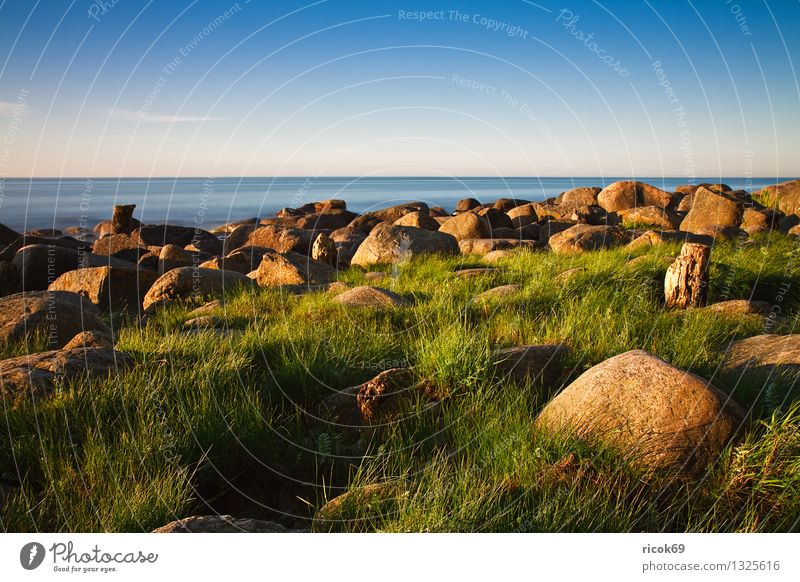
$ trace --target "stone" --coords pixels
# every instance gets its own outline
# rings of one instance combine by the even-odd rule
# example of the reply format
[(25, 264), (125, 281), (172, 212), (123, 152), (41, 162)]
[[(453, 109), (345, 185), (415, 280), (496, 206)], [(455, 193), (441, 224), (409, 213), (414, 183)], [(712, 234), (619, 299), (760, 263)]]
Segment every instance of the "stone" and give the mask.
[(66, 344), (62, 349), (67, 350), (86, 348), (102, 348), (111, 349), (115, 348), (113, 336), (97, 331), (85, 331), (79, 333)]
[(132, 204), (130, 205), (115, 205), (113, 209), (111, 229), (111, 234), (130, 234), (135, 228), (133, 221), (133, 212), (136, 206), (137, 205)]
[(559, 204), (574, 204), (590, 206), (598, 205), (597, 197), (602, 190), (601, 188), (591, 187), (582, 187), (569, 190), (562, 193), (557, 197), (556, 202)]
[(358, 214), (344, 210), (332, 210), (325, 212), (310, 214), (297, 219), (296, 226), (301, 229), (310, 230), (334, 230), (346, 227), (357, 218)]
[(547, 344), (543, 345), (524, 345), (494, 350), (492, 354), (492, 360), (495, 373), (504, 379), (517, 383), (538, 382), (544, 389), (553, 389), (562, 373), (562, 363), (565, 356), (569, 354), (569, 348), (563, 344)]
[(513, 225), (508, 215), (504, 212), (493, 207), (483, 209), (478, 212), (478, 215), (483, 217), (487, 220), (492, 231), (496, 231), (496, 229), (513, 228)]
[(507, 215), (512, 221), (517, 218), (526, 217), (532, 218), (534, 222), (539, 220), (538, 216), (536, 212), (535, 205), (532, 203), (528, 203), (511, 209), (507, 211)]
[(681, 222), (679, 217), (673, 212), (654, 206), (642, 206), (634, 208), (621, 210), (617, 212), (622, 219), (622, 225), (627, 228), (642, 227), (654, 227), (663, 230), (677, 230)]
[(492, 238), (491, 228), (488, 220), (472, 211), (461, 213), (447, 221), (439, 227), (439, 232), (451, 235), (458, 241), (469, 239)]
[(517, 207), (526, 205), (531, 203), (527, 200), (510, 198), (498, 198), (491, 207), (505, 213)]
[(60, 348), (82, 331), (96, 331), (111, 336), (111, 331), (100, 317), (99, 310), (91, 302), (77, 294), (63, 291), (43, 291), (19, 293), (0, 298), (0, 340), (10, 344), (25, 340), (26, 334), (41, 333), (48, 338), (48, 346), (54, 349)]
[(212, 515), (210, 516), (193, 516), (173, 521), (156, 529), (151, 533), (292, 533), (293, 530), (289, 530), (283, 526), (274, 522), (248, 518), (235, 518), (229, 515)]
[(732, 342), (728, 347), (720, 368), (722, 373), (737, 380), (742, 379), (753, 381), (766, 388), (769, 382), (775, 381), (783, 377), (788, 377), (796, 382), (800, 375), (800, 334), (784, 335), (763, 334), (741, 340)]
[(0, 224), (0, 246), (5, 246), (10, 244), (22, 236), (21, 234), (8, 227), (1, 223)]
[(592, 250), (610, 248), (621, 243), (624, 235), (617, 227), (609, 226), (596, 226), (584, 224), (578, 224), (550, 237), (549, 245), (555, 254), (572, 254)]
[(565, 221), (549, 221), (539, 225), (539, 243), (544, 246), (548, 244), (551, 237), (572, 227), (578, 224), (576, 221), (569, 220)]
[(492, 276), (502, 273), (502, 270), (498, 268), (482, 267), (478, 268), (465, 268), (454, 271), (454, 275), (459, 278), (468, 279)]
[(740, 228), (748, 234), (751, 235), (759, 233), (768, 232), (777, 226), (777, 218), (773, 212), (765, 210), (759, 210), (752, 208), (745, 208), (743, 212), (743, 216)]
[(336, 267), (338, 260), (338, 252), (334, 242), (326, 233), (320, 233), (313, 242), (311, 253), (311, 258), (331, 266)]
[(772, 307), (769, 302), (764, 301), (739, 299), (740, 300), (729, 300), (708, 305), (706, 309), (710, 311), (733, 315), (759, 315), (764, 316), (769, 315)]
[(766, 187), (752, 196), (754, 198), (770, 208), (777, 209), (787, 215), (800, 214), (800, 179), (777, 184)]
[(508, 250), (520, 247), (529, 248), (536, 248), (537, 244), (530, 240), (507, 239), (492, 238), (488, 239), (466, 239), (459, 242), (459, 247), (461, 254), (468, 254), (485, 255), (493, 251), (500, 250)]
[(451, 235), (438, 231), (429, 231), (412, 227), (400, 226), (385, 226), (375, 230), (359, 245), (351, 261), (352, 265), (364, 267), (377, 264), (397, 264), (418, 255), (435, 253), (447, 255), (458, 255), (459, 249), (456, 239)]
[(341, 494), (330, 500), (318, 510), (314, 516), (312, 524), (312, 531), (329, 533), (339, 531), (356, 529), (367, 531), (371, 529), (370, 522), (372, 515), (377, 519), (392, 512), (398, 501), (405, 493), (400, 482), (391, 481), (375, 483), (354, 489)]
[(428, 214), (420, 211), (417, 211), (406, 214), (392, 223), (397, 226), (408, 226), (428, 230), (435, 231), (439, 229), (439, 222), (437, 221)]
[(136, 263), (143, 256), (149, 252), (146, 246), (133, 239), (130, 235), (124, 234), (115, 234), (101, 238), (94, 243), (92, 250), (94, 254), (106, 256), (112, 256)]
[(664, 238), (658, 233), (649, 229), (635, 238), (625, 247), (630, 250), (633, 250), (641, 248), (647, 248), (660, 245), (665, 243)]
[(159, 274), (163, 274), (173, 269), (183, 267), (191, 266), (193, 263), (193, 255), (182, 248), (172, 244), (166, 244), (161, 249), (159, 256), (159, 265), (158, 270)]
[(621, 181), (610, 184), (597, 195), (597, 204), (608, 212), (614, 212), (639, 206), (655, 206), (661, 208), (670, 207), (673, 203), (673, 195), (648, 184), (636, 181)]
[(143, 308), (147, 310), (160, 304), (174, 300), (208, 296), (230, 290), (238, 286), (251, 284), (251, 280), (246, 276), (234, 271), (188, 267), (181, 267), (165, 273), (158, 278), (148, 291), (143, 300)]
[(51, 394), (60, 381), (67, 382), (88, 374), (94, 377), (101, 377), (116, 373), (132, 365), (132, 359), (125, 354), (112, 349), (87, 347), (66, 350), (54, 350), (0, 361), (0, 397), (11, 401), (11, 405), (15, 408), (32, 399), (39, 400)]
[(217, 240), (216, 236), (209, 232), (199, 228), (193, 227), (165, 224), (163, 225), (149, 225), (141, 226), (132, 233), (132, 238), (138, 241), (145, 246), (163, 246), (168, 244), (172, 244), (182, 248), (190, 244), (199, 244), (201, 241), (208, 240), (212, 241)]
[(738, 228), (742, 220), (743, 214), (743, 205), (741, 201), (730, 195), (712, 191), (704, 187), (700, 187), (695, 191), (691, 209), (680, 225), (680, 230), (700, 234), (706, 234), (700, 231), (704, 227), (729, 227)]
[(224, 304), (222, 300), (217, 299), (206, 303), (203, 305), (189, 312), (188, 315), (190, 317), (196, 318), (204, 316), (213, 315), (217, 310), (222, 308)]
[(231, 270), (246, 275), (256, 269), (260, 264), (264, 254), (268, 252), (272, 252), (272, 249), (261, 247), (241, 247), (224, 257), (217, 257), (202, 263), (198, 267), (212, 269)]
[(567, 270), (560, 273), (554, 277), (554, 282), (562, 284), (570, 280), (580, 274), (587, 270), (583, 267), (576, 267)]
[(352, 221), (348, 226), (368, 233), (376, 226), (382, 222), (392, 223), (409, 213), (419, 211), (427, 213), (430, 211), (426, 203), (419, 202), (413, 202), (393, 206), (391, 207), (370, 212), (361, 215)]
[(394, 308), (404, 305), (406, 302), (401, 296), (391, 291), (379, 287), (367, 286), (360, 286), (348, 290), (336, 296), (333, 300), (334, 302), (348, 306), (357, 307)]
[(482, 256), (482, 262), (493, 264), (505, 259), (512, 257), (516, 254), (509, 250), (494, 250)]
[[(105, 220), (98, 223), (93, 227), (93, 231), (95, 232), (98, 237), (104, 237), (115, 234), (113, 231), (113, 220)], [(131, 226), (133, 230), (140, 228), (143, 224), (135, 218), (131, 218)]]
[(610, 448), (631, 462), (649, 471), (689, 474), (701, 474), (711, 464), (717, 461), (723, 448), (734, 437), (744, 420), (744, 411), (726, 395), (702, 378), (679, 369), (644, 351), (633, 350), (611, 358), (589, 369), (548, 403), (536, 421), (537, 428), (578, 438), (598, 446)]
[(458, 201), (455, 208), (455, 213), (458, 214), (481, 208), (482, 207), (481, 203), (477, 200), (473, 198), (466, 198)]
[(231, 222), (212, 228), (209, 232), (216, 235), (225, 234), (229, 234), (238, 227), (244, 225), (255, 225), (259, 223), (259, 217), (251, 217), (249, 218), (243, 219)]
[(327, 284), (336, 279), (336, 271), (333, 267), (304, 255), (292, 252), (282, 253), (272, 251), (264, 254), (258, 268), (247, 276), (253, 279), (260, 287), (273, 287), (299, 285), (304, 286), (311, 286)]
[(511, 284), (494, 287), (477, 295), (473, 298), (473, 302), (481, 302), (505, 298), (518, 294), (522, 290), (522, 285), (512, 284)]
[[(288, 228), (271, 225), (259, 227), (249, 234), (243, 246), (252, 246), (270, 248), (279, 253), (294, 252), (309, 256), (311, 252), (315, 235), (311, 231), (307, 231), (294, 228)], [(226, 244), (225, 248), (228, 253), (233, 250)]]
[(67, 272), (58, 277), (48, 288), (52, 291), (66, 291), (79, 294), (85, 297), (100, 309), (106, 311), (114, 311), (127, 310), (138, 311), (141, 307), (145, 295), (158, 278), (158, 274), (148, 270), (105, 266), (103, 267), (83, 268)]

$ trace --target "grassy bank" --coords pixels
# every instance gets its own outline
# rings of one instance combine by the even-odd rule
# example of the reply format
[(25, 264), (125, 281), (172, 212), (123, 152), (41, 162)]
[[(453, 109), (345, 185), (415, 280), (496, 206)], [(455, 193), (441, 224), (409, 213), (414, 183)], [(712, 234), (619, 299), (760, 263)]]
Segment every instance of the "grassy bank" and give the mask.
[[(789, 333), (797, 328), (800, 281), (800, 256), (794, 240), (776, 234), (747, 244), (721, 244), (713, 249), (709, 302), (743, 298), (761, 299), (781, 307), (782, 327), (770, 328), (760, 316), (725, 315), (705, 310), (664, 312), (662, 305), (664, 271), (680, 247), (669, 244), (631, 252), (619, 249), (562, 257), (546, 251), (520, 253), (496, 263), (497, 273), (470, 279), (453, 276), (455, 268), (483, 266), (479, 257), (432, 257), (385, 269), (388, 277), (377, 284), (407, 297), (409, 305), (393, 310), (355, 309), (333, 303), (331, 293), (292, 294), (266, 289), (233, 292), (215, 314), (225, 322), (225, 331), (182, 332), (189, 312), (203, 302), (173, 305), (140, 327), (121, 317), (111, 322), (119, 331), (118, 349), (133, 355), (137, 365), (112, 379), (75, 382), (48, 400), (14, 410), (4, 408), (0, 471), (4, 476), (0, 529), (14, 531), (148, 531), (176, 518), (217, 512), (273, 520), (293, 528), (310, 528), (310, 516), (331, 497), (378, 483), (383, 484), (368, 501), (344, 507), (333, 529), (352, 531), (781, 531), (800, 529), (800, 395), (791, 380), (735, 386), (717, 370), (729, 341), (765, 333)], [(501, 383), (491, 374), (490, 353), (495, 346), (563, 342), (572, 349), (560, 380), (565, 384), (602, 360), (631, 349), (644, 349), (729, 391), (752, 415), (747, 432), (701, 482), (681, 483), (644, 477), (612, 454), (536, 432), (531, 423), (546, 400), (536, 386)], [(410, 366), (445, 395), (437, 415), (421, 414), (359, 439), (322, 414), (318, 402), (335, 391), (366, 381), (386, 368)], [(476, 293), (507, 282), (523, 286), (517, 295), (473, 303)], [(341, 272), (339, 281), (365, 285), (362, 271)], [(578, 266), (584, 269), (565, 281), (555, 276)], [(18, 354), (19, 348), (4, 348), (3, 358)]]

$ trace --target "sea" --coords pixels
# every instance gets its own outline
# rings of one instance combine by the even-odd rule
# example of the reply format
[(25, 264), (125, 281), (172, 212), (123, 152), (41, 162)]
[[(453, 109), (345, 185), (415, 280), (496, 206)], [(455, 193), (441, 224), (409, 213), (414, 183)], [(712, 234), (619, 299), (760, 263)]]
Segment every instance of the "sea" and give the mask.
[[(348, 209), (360, 213), (410, 201), (422, 201), (451, 211), (459, 199), (468, 197), (490, 202), (500, 197), (540, 201), (572, 188), (590, 186), (602, 187), (616, 181), (631, 178), (613, 177), (588, 177), (574, 178), (552, 177), (324, 177), (238, 178), (226, 177), (200, 178), (0, 178), (0, 223), (19, 231), (41, 228), (62, 229), (71, 226), (93, 227), (97, 222), (110, 218), (115, 204), (136, 204), (134, 216), (146, 224), (167, 223), (208, 228), (241, 219), (270, 216), (284, 207), (298, 207), (309, 202), (334, 198), (346, 200)], [(757, 191), (767, 185), (784, 181), (792, 178), (696, 178), (692, 183), (725, 183), (735, 190)], [(686, 178), (643, 178), (635, 178), (669, 191), (679, 185), (690, 183)]]

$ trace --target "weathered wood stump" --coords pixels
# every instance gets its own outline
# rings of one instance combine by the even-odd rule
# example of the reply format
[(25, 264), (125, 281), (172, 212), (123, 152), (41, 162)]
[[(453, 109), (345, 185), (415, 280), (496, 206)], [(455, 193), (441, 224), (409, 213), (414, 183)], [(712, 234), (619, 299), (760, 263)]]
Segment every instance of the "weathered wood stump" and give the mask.
[(133, 225), (133, 212), (135, 208), (135, 205), (115, 205), (113, 208), (112, 223), (111, 230), (112, 234), (129, 234), (134, 230)]
[(680, 254), (668, 269), (666, 274), (664, 286), (666, 308), (673, 308), (684, 309), (688, 307), (700, 307), (705, 305), (707, 299), (708, 279), (708, 271), (710, 259), (710, 247), (704, 244), (692, 243), (685, 243), (682, 247)]

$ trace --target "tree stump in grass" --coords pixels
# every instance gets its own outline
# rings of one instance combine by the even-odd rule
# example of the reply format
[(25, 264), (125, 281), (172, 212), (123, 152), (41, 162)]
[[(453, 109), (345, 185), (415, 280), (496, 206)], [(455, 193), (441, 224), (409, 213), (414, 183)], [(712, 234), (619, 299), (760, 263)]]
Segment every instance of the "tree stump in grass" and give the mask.
[(133, 212), (135, 208), (135, 205), (115, 205), (113, 208), (112, 222), (111, 229), (112, 234), (129, 234), (134, 230), (133, 225)]
[(688, 307), (700, 307), (706, 304), (708, 283), (708, 270), (710, 259), (710, 247), (704, 244), (692, 243), (685, 243), (682, 247), (680, 254), (667, 270), (664, 287), (666, 309), (675, 308), (684, 309)]

